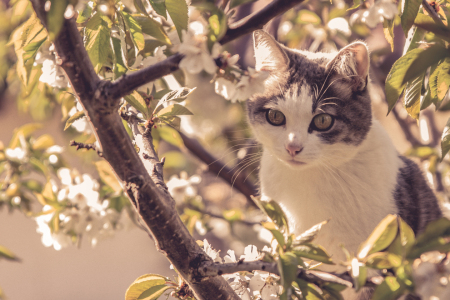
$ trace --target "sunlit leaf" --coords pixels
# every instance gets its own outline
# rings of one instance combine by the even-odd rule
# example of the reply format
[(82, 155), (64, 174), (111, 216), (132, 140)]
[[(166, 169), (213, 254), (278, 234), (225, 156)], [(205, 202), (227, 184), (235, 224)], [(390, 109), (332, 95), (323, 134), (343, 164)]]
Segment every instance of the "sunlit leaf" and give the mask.
[(91, 16), (93, 8), (92, 6), (87, 3), (84, 7), (82, 12), (78, 15), (76, 22), (79, 23), (83, 23), (87, 21), (88, 21)]
[(112, 40), (113, 44), (113, 48), (115, 61), (113, 69), (115, 75), (115, 79), (126, 73), (128, 69), (127, 68), (123, 55), (121, 43), (121, 40), (113, 37)]
[(275, 224), (276, 223), (268, 222), (263, 222), (261, 223), (264, 228), (270, 231), (275, 239), (282, 248), (285, 244), (285, 241), (283, 233), (279, 230)]
[(116, 176), (109, 163), (105, 160), (101, 160), (94, 163), (97, 169), (99, 175), (103, 182), (113, 189), (115, 191), (114, 192), (118, 193), (123, 190)]
[(124, 98), (127, 102), (128, 103), (140, 112), (147, 118), (149, 117), (149, 113), (148, 110), (147, 105), (144, 98), (136, 91), (133, 91), (133, 93), (129, 95), (124, 97)]
[(66, 130), (76, 121), (84, 117), (85, 117), (85, 115), (84, 111), (78, 111), (67, 120), (65, 125), (64, 130)]
[(174, 289), (174, 287), (173, 286), (161, 285), (156, 285), (158, 286), (154, 286), (143, 292), (137, 299), (140, 300), (156, 300), (168, 290), (170, 289)]
[(353, 4), (352, 7), (351, 7), (347, 10), (352, 10), (358, 8), (361, 4), (361, 0), (353, 0)]
[(182, 30), (186, 30), (187, 32), (188, 26), (188, 8), (187, 4), (185, 0), (165, 0), (165, 4), (167, 11), (169, 14), (174, 24), (181, 41), (182, 35)]
[(369, 254), (380, 251), (388, 247), (394, 240), (397, 235), (398, 231), (398, 224), (396, 215), (388, 215), (378, 224), (370, 235), (368, 239), (360, 245), (357, 257), (361, 259), (365, 257)]
[(8, 147), (13, 149), (19, 146), (20, 144), (20, 139), (23, 138), (27, 138), (32, 135), (31, 134), (37, 130), (42, 128), (43, 126), (42, 124), (38, 123), (29, 123), (31, 124), (26, 124), (18, 128), (14, 129), (13, 133), (13, 137), (12, 137)]
[(160, 286), (165, 284), (167, 280), (163, 276), (155, 274), (147, 274), (139, 277), (130, 285), (126, 292), (125, 296), (125, 300), (133, 300), (140, 299), (139, 297), (146, 291), (156, 286)]
[(35, 150), (44, 150), (54, 145), (55, 144), (54, 140), (52, 136), (48, 134), (44, 134), (36, 139), (32, 145), (32, 149)]
[(87, 22), (85, 30), (85, 46), (88, 53), (90, 59), (94, 67), (94, 70), (98, 73), (104, 65), (106, 65), (109, 61), (113, 62), (113, 53), (110, 40), (110, 28), (112, 24), (108, 17), (97, 13)]
[(3, 258), (12, 261), (20, 261), (20, 259), (11, 251), (5, 247), (0, 245), (0, 258)]
[(388, 43), (389, 43), (391, 47), (391, 51), (394, 51), (394, 20), (390, 20), (386, 19), (383, 22), (383, 29), (384, 35)]
[(155, 38), (165, 44), (169, 45), (172, 43), (171, 42), (164, 29), (162, 25), (153, 19), (151, 18), (134, 15), (133, 14), (133, 18), (138, 22), (142, 29), (142, 32)]
[(167, 15), (166, 10), (165, 0), (149, 0), (150, 3), (155, 12), (166, 19), (167, 19)]
[(404, 289), (405, 291), (405, 287), (400, 284), (396, 277), (391, 276), (387, 276), (383, 282), (378, 286), (376, 288), (374, 293), (372, 297), (372, 300), (392, 300), (397, 299), (401, 294), (402, 296)]
[(437, 98), (438, 101), (442, 101), (447, 93), (450, 86), (450, 51), (446, 54), (449, 55), (443, 61), (438, 64), (436, 68), (430, 76), (430, 88), (432, 98)]
[(161, 126), (157, 128), (160, 138), (169, 143), (181, 149), (184, 148), (184, 144), (183, 140), (177, 130), (174, 129), (169, 126)]
[(441, 150), (442, 154), (441, 155), (441, 159), (443, 159), (449, 151), (450, 149), (450, 119), (449, 119), (443, 131), (443, 133), (441, 139)]
[(282, 285), (286, 289), (290, 287), (292, 282), (296, 280), (298, 269), (298, 260), (296, 255), (290, 252), (285, 253), (281, 254), (280, 255), (278, 262), (278, 268), (280, 272)]
[(267, 201), (263, 201), (257, 198), (252, 196), (251, 198), (260, 209), (267, 214), (268, 217), (283, 231), (284, 231), (289, 234), (289, 226), (287, 218), (284, 212), (280, 206), (277, 202), (273, 200)]
[(35, 157), (30, 157), (29, 161), (32, 166), (38, 171), (42, 172), (44, 175), (48, 175), (49, 174), (49, 170), (47, 166), (41, 161)]
[(223, 215), (226, 220), (230, 222), (238, 221), (243, 219), (243, 214), (241, 210), (239, 209), (230, 209), (232, 210), (227, 210), (223, 212)]
[(316, 261), (328, 264), (334, 264), (330, 256), (323, 247), (319, 245), (307, 244), (301, 244), (303, 245), (296, 246), (294, 247), (292, 252), (299, 256), (299, 257), (311, 259)]
[(299, 11), (297, 16), (296, 21), (299, 24), (310, 24), (317, 25), (321, 24), (321, 20), (319, 16), (313, 12), (309, 10), (304, 9)]
[(133, 43), (137, 49), (136, 53), (144, 49), (145, 45), (144, 37), (142, 33), (142, 29), (140, 24), (136, 21), (132, 15), (125, 12), (125, 11), (121, 11), (119, 12), (123, 19), (125, 23), (127, 30), (130, 34), (131, 39)]
[(301, 234), (294, 239), (293, 245), (297, 245), (305, 243), (308, 243), (314, 240), (320, 231), (323, 225), (327, 224), (328, 223), (328, 219), (327, 221), (324, 221), (314, 226)]
[(151, 17), (148, 13), (144, 3), (142, 0), (135, 0), (133, 1), (135, 6), (138, 11), (139, 12), (146, 15), (147, 17), (151, 18)]
[(420, 0), (406, 0), (404, 1), (403, 10), (401, 16), (401, 23), (403, 30), (406, 36), (413, 23), (419, 11), (422, 1)]
[(428, 244), (430, 241), (438, 237), (443, 236), (450, 236), (450, 220), (444, 217), (443, 217), (436, 220), (431, 221), (426, 227), (424, 231), (419, 235), (417, 236), (415, 246), (420, 246)]
[(420, 108), (420, 102), (422, 86), (425, 75), (425, 72), (414, 79), (407, 83), (404, 92), (404, 105), (406, 110), (411, 117), (418, 120), (419, 116)]
[(171, 104), (173, 105), (168, 105), (168, 106), (160, 110), (156, 115), (158, 117), (172, 116), (185, 115), (192, 115), (192, 111), (191, 113), (185, 106), (178, 104)]
[(429, 31), (440, 37), (448, 42), (450, 42), (450, 29), (441, 24), (436, 23), (433, 19), (433, 18), (424, 14), (420, 13), (418, 13), (416, 18), (414, 21), (414, 25), (424, 30)]
[(373, 268), (380, 269), (387, 269), (397, 267), (402, 263), (402, 258), (399, 256), (395, 254), (384, 252), (378, 252), (369, 255), (366, 260), (366, 266)]
[(60, 31), (62, 27), (63, 23), (65, 19), (64, 14), (69, 3), (69, 1), (65, 0), (50, 0), (51, 5), (49, 10), (47, 14), (47, 29), (49, 33), (50, 39), (53, 40), (56, 38)]

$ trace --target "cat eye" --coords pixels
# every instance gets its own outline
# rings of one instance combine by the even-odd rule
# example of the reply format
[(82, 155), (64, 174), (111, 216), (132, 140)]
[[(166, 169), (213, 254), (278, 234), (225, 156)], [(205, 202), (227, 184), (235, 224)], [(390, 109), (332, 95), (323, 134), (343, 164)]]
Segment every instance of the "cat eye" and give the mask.
[(268, 109), (266, 113), (266, 118), (269, 123), (274, 126), (280, 126), (285, 124), (287, 122), (283, 113), (277, 110), (272, 109)]
[(326, 131), (330, 129), (333, 125), (334, 123), (334, 119), (331, 115), (324, 113), (317, 115), (313, 118), (312, 127), (312, 129), (319, 131)]

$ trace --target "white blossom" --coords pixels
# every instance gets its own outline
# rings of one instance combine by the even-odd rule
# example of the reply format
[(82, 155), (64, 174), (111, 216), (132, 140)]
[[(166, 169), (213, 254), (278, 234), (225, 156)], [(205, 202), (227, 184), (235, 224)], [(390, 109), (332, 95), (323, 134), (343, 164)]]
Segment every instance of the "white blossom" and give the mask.
[(54, 60), (46, 59), (42, 64), (42, 73), (39, 79), (40, 82), (46, 83), (53, 87), (61, 88), (65, 88), (69, 86), (69, 82), (62, 68), (56, 64)]
[(26, 151), (23, 149), (19, 147), (13, 148), (15, 149), (8, 148), (5, 150), (5, 154), (8, 159), (17, 161), (22, 162), (24, 162), (26, 157)]
[(190, 31), (182, 31), (182, 42), (177, 50), (184, 56), (179, 65), (181, 68), (192, 74), (197, 74), (204, 70), (209, 73), (212, 74), (216, 72), (216, 62), (213, 60), (219, 56), (221, 47), (219, 43), (215, 43), (212, 48), (211, 53), (208, 49), (207, 43), (207, 39), (206, 35), (200, 34), (195, 35), (193, 31), (189, 30)]
[(369, 9), (362, 9), (355, 12), (350, 18), (350, 24), (353, 24), (357, 22), (361, 22), (366, 24), (370, 27), (377, 27), (378, 23), (382, 22), (386, 19), (387, 20), (392, 20), (398, 12), (397, 9), (397, 5), (390, 0), (379, 0), (374, 3)]
[(250, 98), (253, 94), (258, 93), (264, 93), (264, 81), (269, 77), (269, 73), (265, 71), (261, 71), (257, 72), (254, 68), (249, 67), (248, 69), (249, 75), (242, 76), (239, 82), (236, 86), (236, 90), (234, 94), (231, 99), (233, 103), (237, 101), (244, 101)]
[(204, 244), (203, 245), (205, 253), (215, 262), (217, 262), (222, 263), (222, 259), (219, 254), (219, 251), (214, 250), (205, 238), (203, 241)]
[(256, 246), (252, 245), (248, 245), (244, 250), (244, 255), (241, 255), (240, 259), (244, 259), (244, 261), (255, 261), (261, 258), (261, 254), (258, 251)]
[(223, 97), (227, 100), (231, 100), (234, 95), (235, 95), (236, 91), (236, 85), (232, 82), (222, 77), (220, 77), (216, 79), (215, 84), (215, 92)]
[(180, 177), (173, 175), (166, 184), (169, 192), (174, 199), (176, 203), (180, 204), (184, 201), (185, 197), (193, 197), (197, 195), (197, 189), (193, 186), (200, 183), (201, 177), (197, 175), (194, 175), (188, 178), (187, 172), (181, 172)]

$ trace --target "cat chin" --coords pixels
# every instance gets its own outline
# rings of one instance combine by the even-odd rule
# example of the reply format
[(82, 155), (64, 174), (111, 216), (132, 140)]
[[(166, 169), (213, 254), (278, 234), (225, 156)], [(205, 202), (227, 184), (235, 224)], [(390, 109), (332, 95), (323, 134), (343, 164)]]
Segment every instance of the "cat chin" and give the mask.
[(294, 169), (296, 170), (305, 168), (305, 167), (309, 165), (305, 162), (298, 161), (292, 160), (279, 159), (283, 162), (283, 163), (289, 167), (289, 168)]

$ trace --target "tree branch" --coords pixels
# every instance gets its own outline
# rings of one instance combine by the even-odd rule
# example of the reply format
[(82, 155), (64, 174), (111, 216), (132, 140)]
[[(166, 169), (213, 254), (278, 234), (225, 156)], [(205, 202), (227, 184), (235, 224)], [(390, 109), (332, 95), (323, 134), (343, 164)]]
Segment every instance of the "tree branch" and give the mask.
[[(106, 93), (118, 99), (127, 95), (137, 88), (147, 83), (155, 80), (179, 69), (179, 62), (184, 58), (182, 54), (178, 53), (152, 66), (144, 68), (132, 73), (124, 75), (108, 85), (106, 88)], [(273, 18), (285, 12), (295, 6), (303, 2), (305, 0), (274, 0), (261, 10), (250, 15), (230, 25), (225, 34), (219, 42), (223, 44), (227, 43), (239, 37), (261, 28), (269, 21)]]
[[(119, 103), (117, 95), (113, 95), (104, 89), (110, 83), (100, 80), (94, 71), (88, 55), (85, 49), (74, 18), (64, 20), (60, 33), (54, 41), (56, 51), (61, 59), (61, 66), (65, 71), (93, 127), (104, 156), (114, 170), (118, 178), (126, 189), (128, 195), (138, 210), (141, 217), (149, 228), (155, 241), (157, 249), (166, 255), (168, 259), (194, 292), (198, 299), (240, 299), (222, 277), (209, 278), (196, 282), (194, 274), (200, 264), (204, 262), (212, 261), (197, 244), (186, 228), (176, 212), (173, 200), (165, 189), (155, 184), (135, 149), (123, 125), (118, 113)], [(45, 9), (46, 0), (31, 0), (33, 8), (41, 22), (47, 27), (47, 15)]]
[(245, 181), (245, 174), (240, 174), (234, 179), (234, 172), (222, 162), (213, 156), (195, 139), (189, 137), (180, 131), (180, 135), (183, 140), (184, 144), (189, 151), (202, 161), (208, 166), (208, 170), (213, 173), (216, 174), (226, 181), (247, 197), (249, 203), (256, 207), (255, 203), (252, 201), (250, 196), (258, 194), (256, 188), (250, 181)]
[[(223, 275), (224, 274), (230, 274), (243, 271), (247, 271), (250, 272), (256, 270), (265, 271), (280, 276), (280, 273), (276, 262), (266, 262), (259, 260), (257, 261), (253, 261), (247, 262), (243, 261), (239, 261), (235, 263), (226, 263), (222, 264), (216, 263), (205, 263), (199, 267), (198, 272), (203, 277)], [(325, 283), (335, 283), (347, 286), (348, 287), (353, 287), (353, 280), (350, 274), (347, 272), (341, 274), (331, 273), (315, 270), (307, 270), (300, 268), (298, 270), (297, 277), (320, 286)], [(375, 276), (368, 279), (365, 285), (367, 287), (374, 287), (382, 282), (382, 276)]]

